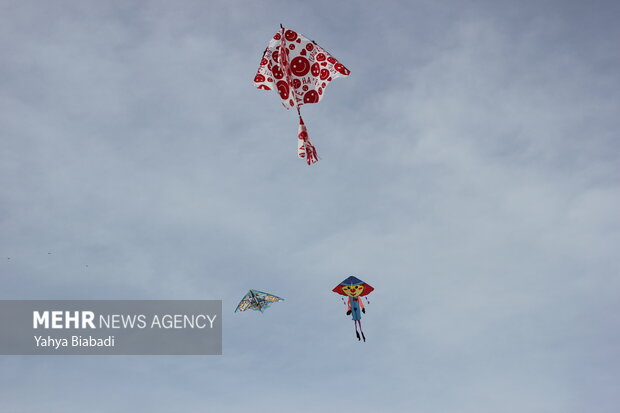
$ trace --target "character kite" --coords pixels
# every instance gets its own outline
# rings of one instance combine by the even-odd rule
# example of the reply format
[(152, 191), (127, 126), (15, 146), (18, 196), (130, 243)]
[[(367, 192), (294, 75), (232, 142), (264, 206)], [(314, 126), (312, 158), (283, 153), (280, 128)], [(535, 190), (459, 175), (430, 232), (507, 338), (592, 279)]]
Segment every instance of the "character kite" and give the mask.
[(284, 301), (284, 299), (280, 297), (271, 294), (256, 290), (251, 289), (242, 299), (236, 308), (235, 312), (240, 311), (245, 311), (249, 309), (256, 311), (260, 311), (261, 313), (273, 303), (281, 301)]
[(292, 107), (296, 107), (299, 117), (298, 142), (298, 157), (306, 159), (308, 165), (318, 162), (317, 151), (309, 139), (307, 130), (300, 113), (300, 107), (305, 104), (317, 103), (323, 98), (327, 85), (335, 78), (348, 76), (351, 72), (331, 55), (313, 41), (306, 38), (293, 30), (285, 29), (282, 25), (280, 30), (274, 35), (263, 54), (258, 71), (254, 79), (254, 84), (257, 88), (267, 90), (277, 90), (283, 105), (288, 109)]
[(375, 288), (353, 276), (350, 276), (335, 287), (332, 291), (344, 296), (349, 296), (346, 303), (347, 307), (346, 315), (351, 315), (354, 323), (357, 339), (360, 340), (360, 334), (364, 341), (366, 341), (361, 325), (361, 317), (362, 313), (365, 313), (365, 308), (360, 297), (370, 294)]

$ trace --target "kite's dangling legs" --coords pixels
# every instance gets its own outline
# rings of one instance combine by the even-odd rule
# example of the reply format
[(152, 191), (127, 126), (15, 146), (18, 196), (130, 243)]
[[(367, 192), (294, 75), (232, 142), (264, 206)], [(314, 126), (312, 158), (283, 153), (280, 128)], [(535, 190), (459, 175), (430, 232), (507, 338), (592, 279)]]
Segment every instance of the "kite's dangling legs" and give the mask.
[[(356, 332), (356, 335), (358, 339), (359, 342), (360, 338), (360, 333), (365, 343), (365, 337), (361, 327), (361, 321), (359, 320), (354, 320), (354, 324)], [(359, 327), (359, 333), (358, 330), (358, 325)]]
[[(357, 322), (359, 326), (359, 330), (363, 339), (364, 343), (366, 341), (365, 338), (361, 325), (361, 320), (358, 320)], [(359, 335), (358, 338), (359, 340)]]

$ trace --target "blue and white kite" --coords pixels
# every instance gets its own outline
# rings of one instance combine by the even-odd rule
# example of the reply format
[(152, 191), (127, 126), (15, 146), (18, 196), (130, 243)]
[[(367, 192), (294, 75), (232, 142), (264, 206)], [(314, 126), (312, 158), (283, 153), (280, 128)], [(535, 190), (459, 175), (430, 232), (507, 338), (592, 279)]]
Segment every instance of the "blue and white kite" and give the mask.
[(242, 299), (236, 308), (235, 312), (240, 311), (245, 311), (251, 309), (255, 311), (263, 312), (267, 308), (273, 303), (281, 301), (284, 301), (284, 299), (280, 297), (267, 293), (256, 290), (251, 289)]

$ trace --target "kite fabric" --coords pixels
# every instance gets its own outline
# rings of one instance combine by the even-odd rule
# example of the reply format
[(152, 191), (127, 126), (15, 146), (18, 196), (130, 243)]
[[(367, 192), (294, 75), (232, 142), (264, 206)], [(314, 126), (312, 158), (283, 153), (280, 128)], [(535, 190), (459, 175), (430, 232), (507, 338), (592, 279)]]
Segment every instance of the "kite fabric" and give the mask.
[(245, 311), (250, 309), (256, 311), (264, 312), (270, 305), (276, 302), (283, 301), (285, 300), (280, 297), (264, 292), (256, 290), (251, 289), (242, 299), (236, 308), (235, 312), (240, 311)]
[(362, 313), (365, 313), (365, 307), (360, 297), (370, 294), (374, 289), (372, 286), (353, 276), (350, 276), (335, 287), (332, 291), (344, 296), (348, 297), (346, 305), (347, 305), (347, 310), (346, 315), (351, 315), (354, 324), (356, 335), (359, 342), (360, 338), (360, 333), (365, 343), (366, 339), (361, 326), (361, 321)]
[(300, 107), (305, 104), (317, 103), (323, 98), (327, 85), (335, 78), (348, 76), (350, 72), (347, 68), (313, 41), (306, 38), (293, 30), (285, 29), (282, 25), (280, 30), (274, 35), (264, 53), (257, 73), (254, 79), (254, 84), (258, 89), (269, 90), (276, 90), (280, 96), (282, 104), (287, 108), (296, 107), (299, 117), (298, 142), (298, 157), (306, 159), (308, 165), (315, 163), (319, 160), (316, 150), (309, 138), (306, 127), (301, 116)]

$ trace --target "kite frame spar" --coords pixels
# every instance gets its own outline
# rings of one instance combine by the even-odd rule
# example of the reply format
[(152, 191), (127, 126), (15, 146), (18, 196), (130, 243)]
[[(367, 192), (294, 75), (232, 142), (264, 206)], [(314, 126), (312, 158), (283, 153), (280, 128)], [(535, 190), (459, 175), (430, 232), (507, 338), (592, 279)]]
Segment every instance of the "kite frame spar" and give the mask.
[(237, 306), (235, 313), (239, 311), (243, 312), (251, 309), (255, 311), (260, 311), (261, 313), (273, 303), (281, 301), (285, 301), (285, 299), (272, 294), (253, 289), (250, 289), (241, 300)]

